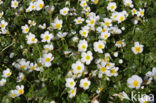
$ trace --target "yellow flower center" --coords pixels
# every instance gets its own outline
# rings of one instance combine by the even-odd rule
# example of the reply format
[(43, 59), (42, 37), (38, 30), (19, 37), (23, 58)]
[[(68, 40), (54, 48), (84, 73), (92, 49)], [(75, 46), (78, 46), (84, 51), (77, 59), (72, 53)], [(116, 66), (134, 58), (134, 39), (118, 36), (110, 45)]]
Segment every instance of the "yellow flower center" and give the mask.
[(19, 4), (16, 2), (14, 2), (14, 6), (17, 6)]
[(128, 6), (130, 6), (130, 3), (125, 4)]
[(31, 42), (34, 42), (35, 40), (35, 38), (33, 38), (32, 37)]
[(136, 12), (136, 10), (131, 11), (135, 14)]
[(50, 58), (46, 58), (45, 60), (46, 62), (50, 62)]
[(35, 5), (34, 5), (31, 6), (33, 10), (35, 7)]
[(70, 82), (70, 85), (73, 86), (75, 84), (72, 82)]
[(93, 25), (95, 22), (94, 20), (91, 20), (90, 23), (91, 24)]
[(111, 74), (115, 74), (116, 73), (115, 69), (112, 69), (110, 70)]
[(84, 45), (82, 45), (82, 49), (85, 49), (87, 47)]
[(86, 35), (87, 34), (85, 30), (84, 32), (83, 30), (82, 35)]
[(99, 88), (97, 89), (101, 92), (103, 89), (104, 88)]
[(73, 88), (70, 92), (72, 95), (74, 93), (74, 89)]
[(25, 32), (28, 32), (29, 30), (29, 28), (25, 28)]
[(106, 67), (101, 67), (100, 70), (102, 72), (106, 72)]
[(135, 50), (136, 52), (140, 52), (141, 50), (141, 48), (137, 46), (136, 48), (135, 46)]
[(58, 29), (61, 28), (61, 24), (59, 23), (58, 23), (54, 26)]
[(20, 67), (21, 69), (25, 69), (26, 67), (26, 65), (21, 65)]
[(80, 23), (83, 21), (79, 20), (76, 22)]
[(102, 29), (102, 32), (105, 32), (106, 30), (107, 29)]
[(33, 66), (31, 66), (30, 69), (33, 70), (36, 68)]
[(111, 24), (109, 22), (105, 22), (105, 25), (108, 26)]
[(86, 60), (90, 60), (90, 56), (88, 54), (85, 58)]
[(94, 0), (94, 2), (92, 3), (97, 4), (99, 0)]
[(121, 45), (122, 43), (122, 41), (117, 41), (116, 44)]
[(103, 46), (100, 44), (98, 46), (99, 49), (102, 49)]
[(144, 15), (144, 11), (141, 11), (140, 14), (141, 16)]
[(16, 97), (16, 94), (12, 93), (11, 95), (13, 98)]
[(139, 83), (136, 79), (135, 82), (134, 80), (132, 85), (136, 87), (140, 84)]
[(1, 28), (4, 28), (5, 26), (5, 24), (1, 24)]
[(149, 103), (149, 101), (145, 101), (142, 103)]
[(86, 83), (85, 81), (83, 84), (84, 87), (87, 87), (88, 85), (87, 81)]
[(112, 10), (115, 8), (113, 4), (110, 8)]
[(124, 19), (124, 17), (122, 16), (118, 19), (121, 21), (125, 20)]
[(118, 15), (114, 15), (113, 18), (116, 18), (117, 16)]
[(63, 13), (64, 14), (66, 14), (68, 12), (64, 10)]
[(39, 4), (39, 8), (43, 8), (43, 4)]
[(9, 71), (6, 75), (7, 77), (11, 75), (11, 73)]
[(45, 40), (49, 40), (49, 35), (47, 35), (43, 38), (45, 38)]
[(83, 5), (81, 6), (86, 6), (86, 2), (85, 2), (81, 4)]
[(19, 89), (18, 92), (19, 94), (23, 94), (23, 89)]
[(104, 38), (107, 39), (108, 37), (108, 35), (104, 35)]
[(77, 66), (77, 68), (76, 68), (79, 72), (81, 70), (81, 66)]

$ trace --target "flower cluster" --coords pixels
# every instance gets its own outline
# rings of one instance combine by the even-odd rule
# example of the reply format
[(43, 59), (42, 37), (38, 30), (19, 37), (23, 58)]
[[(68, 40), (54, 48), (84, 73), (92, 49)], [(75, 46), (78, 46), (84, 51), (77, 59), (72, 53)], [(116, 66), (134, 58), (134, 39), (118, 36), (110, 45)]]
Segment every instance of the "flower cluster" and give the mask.
[[(140, 91), (150, 84), (156, 79), (156, 68), (153, 64), (150, 68), (153, 68), (152, 71), (143, 69), (147, 66), (141, 66), (140, 62), (146, 63), (139, 57), (144, 56), (144, 58), (150, 55), (150, 59), (152, 54), (144, 54), (150, 51), (146, 47), (146, 43), (140, 40), (139, 36), (134, 33), (138, 30), (134, 27), (145, 25), (145, 6), (140, 6), (136, 5), (136, 1), (128, 0), (122, 0), (118, 1), (114, 0), (80, 0), (74, 1), (70, 0), (64, 1), (54, 0), (22, 0), (24, 1), (16, 0), (6, 1), (0, 0), (0, 6), (5, 6), (9, 4), (9, 9), (5, 10), (0, 8), (0, 35), (4, 36), (8, 42), (12, 41), (12, 44), (11, 44), (0, 51), (0, 55), (8, 49), (8, 52), (2, 55), (10, 54), (5, 58), (9, 58), (9, 63), (6, 59), (3, 62), (2, 68), (4, 68), (0, 76), (0, 88), (6, 86), (8, 81), (12, 83), (7, 85), (13, 85), (17, 89), (11, 89), (8, 96), (16, 103), (16, 97), (23, 95), (27, 95), (20, 98), (27, 100), (27, 102), (33, 102), (38, 101), (42, 102), (43, 99), (51, 103), (60, 102), (76, 102), (73, 100), (79, 101), (84, 98), (87, 99), (82, 103), (100, 103), (100, 98), (102, 98), (104, 92), (109, 96), (108, 103), (119, 97), (121, 101), (127, 100), (131, 101), (128, 96), (131, 90), (140, 90)], [(48, 95), (53, 92), (62, 99), (59, 99), (53, 95)], [(147, 103), (143, 98), (139, 98), (139, 102)], [(129, 55), (133, 55), (131, 57), (127, 58)], [(111, 86), (114, 90), (110, 90)], [(67, 93), (69, 97), (65, 97)]]

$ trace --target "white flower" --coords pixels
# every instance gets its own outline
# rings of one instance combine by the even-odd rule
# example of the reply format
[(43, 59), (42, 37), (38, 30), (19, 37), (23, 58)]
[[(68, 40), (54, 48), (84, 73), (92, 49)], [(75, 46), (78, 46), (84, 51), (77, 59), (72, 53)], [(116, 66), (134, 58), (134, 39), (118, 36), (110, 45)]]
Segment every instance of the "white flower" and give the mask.
[(46, 67), (50, 67), (51, 66), (51, 62), (54, 58), (52, 54), (50, 53), (46, 54), (44, 54), (43, 53), (42, 62)]
[(84, 20), (84, 18), (79, 17), (75, 19), (74, 18), (75, 24), (81, 24)]
[(123, 0), (125, 6), (133, 7), (132, 0)]
[(22, 29), (23, 34), (24, 33), (28, 33), (29, 32), (29, 28), (27, 24), (25, 24), (25, 25), (21, 27)]
[(69, 8), (65, 7), (64, 8), (60, 10), (60, 14), (64, 16), (68, 14)]
[(99, 87), (96, 91), (97, 94), (101, 93), (101, 92), (103, 89), (103, 87)]
[(114, 11), (115, 11), (115, 10), (117, 7), (115, 2), (110, 2), (107, 7), (107, 10)]
[(94, 4), (98, 4), (99, 0), (91, 0)]
[(4, 13), (3, 11), (1, 12), (0, 13), (0, 19), (1, 19)]
[(137, 10), (134, 8), (131, 10), (132, 14), (133, 15), (137, 14)]
[(78, 46), (78, 51), (83, 52), (87, 50), (88, 44), (86, 40), (84, 39), (85, 40), (80, 40)]
[(57, 103), (53, 100), (51, 101), (49, 102), (51, 103)]
[(143, 52), (143, 48), (144, 46), (140, 44), (138, 43), (140, 42), (135, 42), (134, 45), (134, 47), (132, 47), (132, 50), (134, 54), (142, 53)]
[(99, 103), (99, 101), (97, 99), (92, 102), (94, 103)]
[(114, 52), (113, 56), (114, 54), (114, 57), (118, 57), (118, 52)]
[(73, 73), (76, 74), (78, 73), (82, 73), (84, 70), (84, 64), (79, 61), (77, 61), (77, 62), (72, 64)]
[(57, 36), (63, 40), (64, 40), (64, 38), (67, 34), (67, 32), (59, 32), (58, 31)]
[(142, 83), (142, 78), (137, 75), (134, 75), (130, 77), (130, 79), (129, 77), (127, 81), (129, 89), (130, 88), (134, 88), (139, 89)]
[[(150, 103), (151, 99), (151, 97), (147, 95), (145, 95), (141, 96), (138, 100), (139, 100), (139, 103)], [(154, 103), (154, 102), (153, 101), (153, 103)]]
[(119, 68), (118, 67), (114, 67), (110, 69), (110, 76), (117, 76), (119, 74), (117, 72)]
[(77, 88), (73, 88), (72, 90), (71, 88), (68, 92), (69, 94), (69, 98), (71, 98), (75, 97)]
[(12, 0), (11, 3), (11, 7), (13, 8), (17, 8), (19, 3), (17, 0)]
[(53, 44), (48, 44), (44, 45), (44, 53), (48, 53), (46, 52), (53, 50), (54, 48)]
[(17, 82), (20, 82), (24, 80), (25, 79), (25, 75), (21, 72), (22, 73), (19, 73), (17, 78)]
[(36, 3), (32, 2), (31, 1), (27, 10), (28, 11), (30, 12), (31, 11), (36, 9)]
[(75, 36), (72, 38), (73, 42), (78, 42), (79, 38), (76, 36)]
[(120, 23), (126, 20), (126, 17), (124, 12), (120, 12), (122, 13), (118, 13), (116, 20), (119, 22), (117, 23)]
[(18, 91), (16, 90), (11, 90), (9, 94), (9, 97), (14, 98), (18, 96), (19, 96)]
[(18, 59), (17, 62), (18, 60), (17, 64), (16, 62), (14, 66), (18, 69), (23, 70), (27, 70), (29, 66), (29, 61), (27, 61), (24, 59)]
[(91, 83), (87, 78), (83, 78), (85, 79), (81, 79), (80, 82), (80, 87), (84, 89), (85, 90), (89, 89), (89, 87)]
[(103, 62), (103, 63), (97, 65), (97, 66), (99, 70), (100, 74), (104, 74), (108, 75), (109, 72), (107, 66), (106, 68), (106, 63)]
[(41, 33), (42, 42), (48, 42), (48, 44), (51, 40), (51, 39), (55, 38), (54, 37), (52, 33), (49, 33), (49, 31), (44, 32), (42, 35)]
[(124, 41), (124, 39), (122, 40), (120, 40), (115, 43), (115, 46), (119, 48), (122, 47), (124, 47), (126, 45)]
[(125, 98), (126, 99), (130, 100), (127, 94), (123, 91), (124, 92), (122, 92), (118, 94), (114, 94), (113, 96), (118, 96), (122, 102)]
[(27, 40), (27, 44), (32, 44), (37, 43), (38, 40), (36, 39), (34, 34), (30, 33), (28, 33), (30, 34), (26, 36)]
[(80, 6), (82, 7), (86, 7), (87, 6), (87, 2), (84, 0), (82, 2), (81, 0)]
[(30, 25), (31, 26), (35, 26), (36, 24), (36, 22), (31, 20), (28, 20), (28, 22)]
[(123, 62), (123, 60), (121, 59), (119, 59), (119, 63), (122, 64)]
[(103, 53), (103, 49), (105, 48), (105, 43), (104, 42), (99, 40), (98, 42), (94, 42), (94, 51), (99, 53)]
[(139, 17), (143, 17), (144, 15), (145, 10), (140, 8), (139, 7), (139, 11), (137, 13), (138, 18)]
[(104, 18), (104, 26), (109, 27), (107, 26), (112, 26), (112, 20), (108, 18)]
[(88, 66), (90, 64), (93, 59), (92, 52), (91, 51), (87, 51), (87, 53), (83, 52), (81, 55), (82, 58), (81, 59), (82, 62), (85, 62)]
[(0, 81), (0, 87), (5, 85), (6, 83), (6, 79), (2, 78)]
[(16, 89), (18, 93), (18, 95), (20, 95), (24, 94), (24, 86), (22, 84), (21, 86), (17, 85), (16, 88)]
[(87, 25), (94, 27), (96, 22), (96, 18), (91, 17), (87, 20), (86, 21)]
[(84, 29), (80, 30), (80, 32), (79, 32), (81, 36), (86, 37), (88, 36), (89, 30), (87, 29), (82, 28)]
[(52, 27), (55, 29), (61, 30), (63, 21), (58, 19), (58, 18), (59, 17), (55, 18), (54, 23), (52, 23)]
[(110, 38), (110, 33), (106, 32), (102, 33), (101, 32), (101, 36), (100, 34), (99, 39), (107, 40), (108, 38), (109, 36)]
[(74, 88), (76, 83), (75, 82), (73, 78), (66, 78), (66, 85), (65, 83), (66, 87), (73, 89), (71, 88)]
[(4, 30), (8, 24), (5, 20), (3, 20), (0, 22), (0, 26), (2, 30)]
[(30, 63), (29, 68), (30, 69), (29, 72), (31, 72), (35, 70), (36, 70), (37, 64), (35, 63)]
[(43, 25), (39, 25), (39, 28), (44, 29), (46, 28), (46, 24), (44, 23)]
[(11, 52), (13, 53), (10, 53), (9, 57), (12, 58), (14, 57), (15, 53)]
[(36, 8), (34, 8), (38, 11), (42, 9), (44, 6), (44, 1), (42, 0), (38, 0), (35, 2)]
[(12, 73), (10, 69), (8, 67), (7, 69), (3, 71), (3, 73), (2, 77), (6, 78), (11, 76)]

